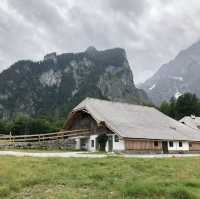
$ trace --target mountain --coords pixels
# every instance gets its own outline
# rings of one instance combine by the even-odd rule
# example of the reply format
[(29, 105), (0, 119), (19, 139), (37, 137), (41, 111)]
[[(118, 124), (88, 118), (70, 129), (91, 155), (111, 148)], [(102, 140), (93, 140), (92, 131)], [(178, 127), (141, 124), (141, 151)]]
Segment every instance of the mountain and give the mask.
[(158, 71), (149, 79), (146, 82), (139, 86), (140, 88), (144, 89), (147, 93), (149, 97), (155, 105), (160, 105), (163, 100), (168, 100), (173, 96), (177, 98), (183, 93), (188, 92), (195, 93), (200, 98), (200, 85), (199, 87), (200, 81), (200, 41), (199, 41), (188, 48), (180, 52), (175, 58), (175, 59), (166, 64), (162, 65)]
[(67, 53), (59, 55), (52, 53), (44, 56), (44, 60), (37, 62), (26, 60), (18, 61), (9, 68), (0, 74), (0, 118), (10, 118), (14, 117), (18, 114), (23, 114), (35, 117), (45, 115), (56, 118), (65, 116), (71, 109), (74, 106), (86, 97), (93, 97), (111, 100), (140, 104), (148, 100), (144, 91), (136, 88), (133, 81), (133, 77), (126, 55), (125, 50), (118, 48), (101, 51), (96, 50), (94, 47), (89, 47), (85, 52), (77, 53)]

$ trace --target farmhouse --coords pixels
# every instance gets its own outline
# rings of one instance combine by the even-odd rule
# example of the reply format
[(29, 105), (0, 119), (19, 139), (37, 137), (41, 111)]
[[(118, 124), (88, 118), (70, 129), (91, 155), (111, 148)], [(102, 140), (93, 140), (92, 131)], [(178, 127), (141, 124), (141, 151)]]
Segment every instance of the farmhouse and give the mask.
[(200, 131), (200, 117), (196, 117), (193, 115), (189, 116), (186, 116), (181, 119), (180, 122), (192, 128)]
[(144, 106), (115, 102), (90, 98), (86, 98), (77, 106), (69, 114), (64, 126), (64, 130), (82, 130), (82, 134), (74, 134), (69, 138), (74, 140), (75, 142), (76, 149), (94, 151), (101, 149), (109, 152), (116, 151), (120, 151), (134, 153), (179, 153), (200, 152), (200, 132), (185, 125), (165, 115), (154, 108)]

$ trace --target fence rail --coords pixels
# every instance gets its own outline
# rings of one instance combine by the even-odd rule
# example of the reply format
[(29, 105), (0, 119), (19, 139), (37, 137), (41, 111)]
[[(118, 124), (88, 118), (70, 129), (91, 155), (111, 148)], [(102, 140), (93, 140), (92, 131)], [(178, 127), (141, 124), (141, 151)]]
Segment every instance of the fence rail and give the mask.
[(9, 135), (4, 135), (0, 136), (0, 145), (3, 144), (3, 145), (10, 144), (24, 143), (35, 142), (39, 142), (51, 140), (64, 139), (71, 138), (71, 137), (87, 135), (91, 134), (91, 133), (90, 129), (83, 129), (79, 130), (63, 131), (58, 132), (48, 133), (43, 134), (25, 135), (19, 135), (15, 136)]

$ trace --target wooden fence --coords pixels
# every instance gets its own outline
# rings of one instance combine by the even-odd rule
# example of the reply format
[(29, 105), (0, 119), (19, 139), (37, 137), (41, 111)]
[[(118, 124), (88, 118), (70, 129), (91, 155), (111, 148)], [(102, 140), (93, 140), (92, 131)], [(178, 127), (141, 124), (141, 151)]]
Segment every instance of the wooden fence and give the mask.
[(0, 145), (5, 145), (9, 144), (9, 145), (13, 144), (22, 143), (26, 143), (39, 142), (53, 140), (63, 139), (67, 139), (72, 137), (79, 136), (87, 135), (91, 134), (90, 129), (81, 129), (81, 130), (63, 131), (58, 132), (41, 134), (25, 135), (16, 135), (18, 136), (6, 135), (0, 136)]

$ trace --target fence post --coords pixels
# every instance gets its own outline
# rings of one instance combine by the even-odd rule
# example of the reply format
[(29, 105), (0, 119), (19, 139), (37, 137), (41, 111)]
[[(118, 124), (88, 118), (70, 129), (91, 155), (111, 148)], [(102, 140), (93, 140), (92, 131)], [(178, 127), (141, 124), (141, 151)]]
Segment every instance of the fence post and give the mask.
[(9, 135), (10, 145), (12, 142), (12, 134), (10, 130), (10, 137)]
[(13, 135), (13, 145), (15, 148), (15, 137)]

